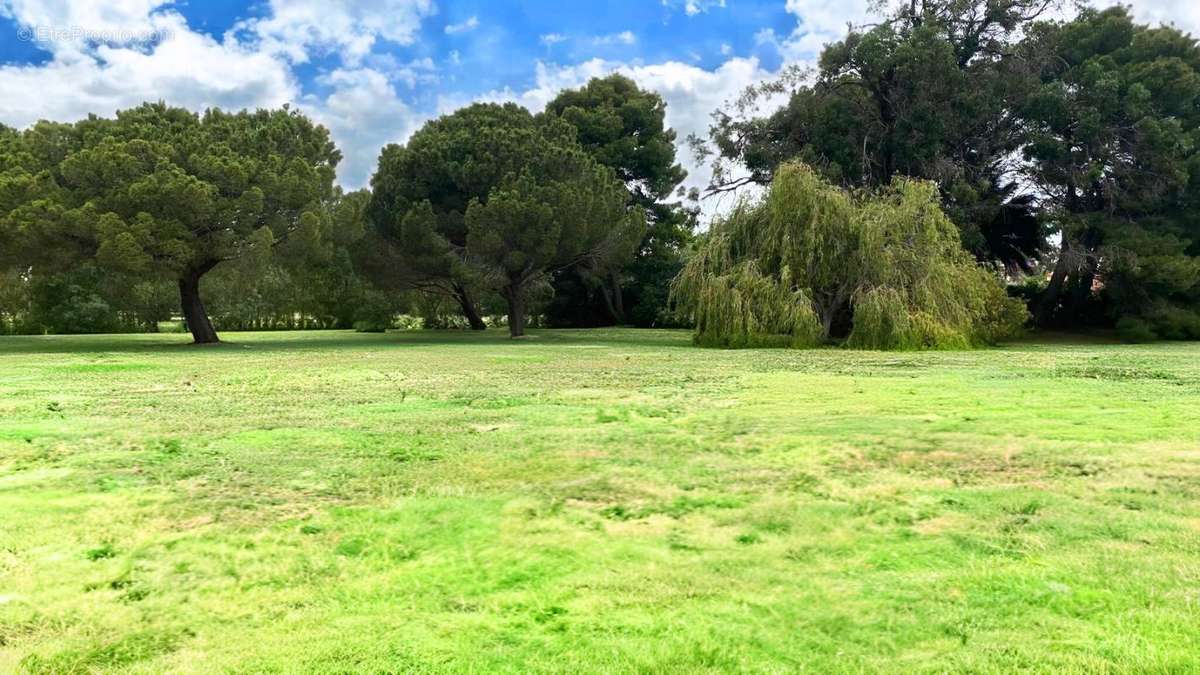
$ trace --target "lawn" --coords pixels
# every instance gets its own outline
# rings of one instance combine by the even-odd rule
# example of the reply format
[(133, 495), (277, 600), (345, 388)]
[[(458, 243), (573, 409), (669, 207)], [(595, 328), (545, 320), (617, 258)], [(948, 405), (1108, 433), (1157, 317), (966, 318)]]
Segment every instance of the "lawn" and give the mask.
[(718, 672), (1196, 672), (1200, 660), (1200, 345), (1031, 342), (974, 352), (722, 351), (693, 348), (682, 331), (544, 331), (517, 343), (500, 334), (406, 332), (376, 335), (335, 332), (225, 334), (228, 344), (197, 349), (179, 335), (0, 338), (0, 672)]

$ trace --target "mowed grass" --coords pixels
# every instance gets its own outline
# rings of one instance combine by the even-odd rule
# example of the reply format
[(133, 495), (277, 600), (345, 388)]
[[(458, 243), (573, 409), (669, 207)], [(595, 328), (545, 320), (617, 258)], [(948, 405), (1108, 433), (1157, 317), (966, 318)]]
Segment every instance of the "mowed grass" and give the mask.
[(1200, 345), (1025, 343), (988, 351), (928, 353), (697, 349), (683, 331), (543, 331), (513, 343), (501, 333), (229, 333), (217, 348), (188, 347), (185, 335), (0, 338), (0, 672), (767, 672), (1200, 672)]

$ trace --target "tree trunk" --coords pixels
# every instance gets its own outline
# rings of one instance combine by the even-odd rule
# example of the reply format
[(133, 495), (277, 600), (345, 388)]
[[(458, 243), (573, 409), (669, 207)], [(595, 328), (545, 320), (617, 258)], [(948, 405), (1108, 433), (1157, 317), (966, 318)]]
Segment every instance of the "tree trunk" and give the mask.
[(510, 337), (515, 338), (523, 337), (525, 333), (526, 313), (524, 290), (522, 286), (514, 282), (505, 288), (502, 294), (505, 298), (509, 307), (508, 318)]
[(625, 310), (623, 300), (623, 293), (619, 273), (615, 271), (611, 273), (611, 280), (615, 318), (619, 324), (625, 324)]
[(463, 314), (468, 321), (472, 330), (486, 330), (486, 326), (470, 293), (465, 287), (455, 284), (453, 287), (453, 293), (456, 299), (459, 303)]
[(200, 296), (200, 280), (206, 269), (202, 271), (197, 270), (187, 272), (179, 281), (181, 305), (186, 324), (194, 339), (194, 344), (210, 344), (219, 342), (218, 336), (209, 318)]
[(1039, 302), (1034, 322), (1040, 327), (1045, 327), (1053, 316), (1057, 308), (1061, 294), (1070, 270), (1070, 264), (1069, 259), (1071, 255), (1070, 245), (1064, 236), (1059, 256), (1047, 287)]
[[(607, 312), (615, 324), (621, 324), (623, 321), (617, 305), (614, 301), (613, 292), (609, 287), (607, 282), (602, 281), (599, 285), (599, 292), (605, 306)], [(619, 295), (619, 286), (617, 292)]]

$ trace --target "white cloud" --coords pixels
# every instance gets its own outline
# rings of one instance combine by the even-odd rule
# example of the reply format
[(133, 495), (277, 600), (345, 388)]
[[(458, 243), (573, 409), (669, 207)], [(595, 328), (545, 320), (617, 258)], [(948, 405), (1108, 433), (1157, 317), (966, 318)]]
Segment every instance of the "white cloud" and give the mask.
[(472, 31), (480, 25), (477, 16), (471, 16), (470, 18), (463, 22), (456, 24), (450, 24), (445, 27), (444, 32), (449, 35)]
[(92, 113), (104, 115), (148, 101), (165, 100), (172, 104), (200, 110), (210, 106), (233, 108), (280, 105), (297, 97), (298, 86), (285, 63), (271, 55), (251, 50), (232, 42), (218, 42), (208, 36), (190, 31), (182, 17), (173, 12), (150, 16), (147, 26), (171, 35), (148, 51), (120, 46), (102, 45), (83, 53), (78, 45), (63, 46), (46, 65), (0, 66), (0, 122), (22, 128), (40, 119), (75, 120)]
[(388, 143), (405, 141), (427, 118), (416, 113), (400, 98), (384, 73), (368, 68), (339, 69), (321, 78), (320, 83), (334, 88), (324, 100), (306, 96), (299, 107), (329, 129), (343, 155), (343, 159), (338, 169), (339, 182), (349, 190), (366, 186), (375, 167), (381, 148)]
[(436, 13), (433, 0), (270, 0), (270, 16), (243, 22), (235, 30), (249, 33), (256, 37), (265, 51), (286, 55), (293, 62), (300, 63), (308, 60), (310, 48), (339, 52), (345, 63), (356, 64), (369, 53), (378, 39), (404, 44), (413, 44), (423, 19)]
[(155, 29), (152, 13), (168, 4), (173, 0), (112, 0), (108, 2), (46, 2), (42, 0), (0, 0), (0, 15), (10, 18), (23, 26), (52, 31), (57, 38), (44, 44), (49, 50), (57, 52), (65, 49), (76, 50), (86, 46), (70, 36), (81, 37), (85, 34), (110, 33), (152, 33)]
[(849, 24), (860, 25), (871, 19), (870, 0), (786, 0), (786, 11), (797, 17), (797, 26), (789, 36), (776, 36), (774, 31), (761, 31), (756, 37), (756, 42), (761, 36), (766, 44), (774, 44), (786, 61), (809, 61), (815, 59), (823, 46), (844, 36)]
[(557, 33), (551, 33), (547, 34), (544, 34), (539, 37), (539, 41), (544, 45), (548, 47), (563, 42), (567, 39), (564, 35)]
[(594, 45), (605, 45), (620, 44), (631, 45), (636, 43), (637, 39), (635, 34), (632, 31), (626, 30), (621, 32), (612, 34), (594, 37), (592, 41)]
[(391, 67), (387, 71), (392, 79), (402, 81), (411, 89), (419, 84), (433, 84), (438, 82), (438, 70), (431, 57), (418, 58), (404, 64)]
[(1130, 7), (1134, 16), (1140, 21), (1153, 25), (1164, 24), (1173, 25), (1179, 29), (1190, 33), (1195, 37), (1200, 37), (1200, 4), (1194, 0), (1138, 0), (1134, 3), (1130, 0), (1121, 1), (1115, 0), (1101, 0), (1095, 4), (1102, 6), (1109, 6), (1119, 4), (1124, 4)]
[(722, 8), (726, 7), (726, 0), (684, 0), (682, 3), (677, 0), (661, 0), (664, 7), (672, 8), (682, 6), (686, 15), (693, 16), (703, 13), (714, 7), (718, 7)]

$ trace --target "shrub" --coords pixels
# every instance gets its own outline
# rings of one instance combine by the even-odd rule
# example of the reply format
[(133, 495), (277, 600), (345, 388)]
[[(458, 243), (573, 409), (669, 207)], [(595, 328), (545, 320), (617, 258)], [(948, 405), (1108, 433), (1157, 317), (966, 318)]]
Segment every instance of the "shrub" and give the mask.
[(1142, 343), (1155, 341), (1158, 337), (1152, 327), (1144, 320), (1138, 317), (1132, 316), (1126, 316), (1119, 319), (1116, 324), (1116, 329), (1122, 340), (1132, 343)]
[(382, 333), (394, 326), (396, 314), (395, 303), (389, 295), (381, 291), (369, 290), (364, 295), (363, 301), (355, 313), (354, 329), (358, 332), (369, 332)]

